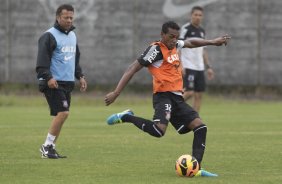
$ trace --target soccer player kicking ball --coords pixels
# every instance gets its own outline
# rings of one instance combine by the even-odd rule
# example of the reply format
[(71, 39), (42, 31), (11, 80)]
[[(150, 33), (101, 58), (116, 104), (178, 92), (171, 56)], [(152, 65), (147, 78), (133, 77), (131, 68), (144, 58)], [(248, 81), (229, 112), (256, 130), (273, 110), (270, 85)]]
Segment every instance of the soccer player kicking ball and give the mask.
[[(169, 21), (162, 25), (161, 36), (161, 40), (153, 43), (147, 48), (141, 56), (130, 65), (121, 78), (115, 90), (109, 93), (105, 97), (105, 104), (109, 105), (113, 103), (133, 76), (143, 67), (147, 67), (153, 78), (153, 107), (155, 111), (153, 118), (153, 121), (138, 117), (130, 110), (126, 110), (122, 112), (111, 115), (106, 121), (110, 125), (127, 122), (134, 124), (138, 128), (152, 136), (160, 138), (165, 134), (169, 121), (180, 134), (184, 134), (193, 131), (194, 135), (192, 154), (198, 161), (200, 165), (204, 154), (206, 143), (207, 126), (203, 123), (198, 114), (193, 108), (186, 104), (183, 98), (183, 88), (182, 71), (178, 54), (178, 49), (199, 47), (209, 45), (213, 45), (217, 46), (226, 45), (228, 40), (232, 37), (226, 35), (210, 40), (200, 39), (186, 40), (184, 41), (178, 40), (180, 27), (175, 22)], [(197, 174), (197, 176), (208, 176), (212, 177), (218, 175), (206, 171), (201, 168)]]

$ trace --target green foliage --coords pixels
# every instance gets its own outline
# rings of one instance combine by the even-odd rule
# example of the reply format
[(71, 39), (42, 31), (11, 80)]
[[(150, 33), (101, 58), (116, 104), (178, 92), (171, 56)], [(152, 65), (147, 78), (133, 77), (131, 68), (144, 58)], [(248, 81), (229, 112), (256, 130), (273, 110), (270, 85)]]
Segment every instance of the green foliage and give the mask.
[(114, 105), (107, 107), (103, 105), (103, 96), (82, 96), (74, 95), (70, 115), (63, 129), (57, 144), (57, 150), (61, 153), (67, 155), (68, 159), (50, 160), (40, 158), (39, 148), (45, 139), (51, 119), (45, 100), (40, 96), (0, 96), (0, 143), (1, 147), (0, 156), (0, 184), (58, 183), (91, 184), (95, 183), (104, 184), (159, 184), (208, 183), (237, 184), (282, 183), (281, 168), (282, 144), (281, 140), (282, 134), (282, 125), (281, 102), (229, 100), (220, 98), (205, 97), (201, 115), (202, 119), (208, 126), (207, 146), (203, 164), (204, 169), (220, 174), (218, 178), (187, 178), (179, 177), (175, 174), (174, 167), (175, 160), (182, 154), (191, 154), (191, 145), (194, 134), (178, 135), (170, 125), (165, 136), (160, 139), (151, 137), (140, 131), (130, 124), (107, 126), (105, 120), (109, 114), (131, 108), (138, 115), (147, 118), (152, 118), (151, 97), (138, 97), (130, 95), (121, 95)]

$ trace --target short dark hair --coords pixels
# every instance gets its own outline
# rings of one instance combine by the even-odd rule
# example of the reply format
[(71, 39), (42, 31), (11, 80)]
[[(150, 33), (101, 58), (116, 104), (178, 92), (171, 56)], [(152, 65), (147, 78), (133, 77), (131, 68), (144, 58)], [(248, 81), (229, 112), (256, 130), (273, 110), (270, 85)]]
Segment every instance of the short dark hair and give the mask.
[(63, 4), (59, 6), (56, 11), (56, 16), (59, 16), (63, 10), (71, 11), (74, 12), (74, 9), (72, 5), (68, 4)]
[(198, 10), (202, 12), (204, 11), (203, 7), (199, 6), (194, 6), (191, 10), (191, 14), (193, 14), (195, 10)]
[(168, 34), (168, 28), (174, 29), (178, 31), (180, 30), (180, 28), (178, 24), (173, 21), (167, 21), (169, 22), (165, 22), (162, 26), (162, 32), (166, 34), (167, 32)]

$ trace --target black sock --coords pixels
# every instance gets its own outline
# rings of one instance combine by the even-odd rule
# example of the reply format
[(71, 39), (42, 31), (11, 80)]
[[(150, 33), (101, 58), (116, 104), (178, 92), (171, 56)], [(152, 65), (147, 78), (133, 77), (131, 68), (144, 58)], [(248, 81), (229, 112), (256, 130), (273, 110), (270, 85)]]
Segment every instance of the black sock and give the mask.
[(157, 125), (154, 124), (154, 122), (146, 119), (130, 115), (125, 115), (122, 117), (122, 121), (126, 122), (130, 122), (132, 123), (137, 127), (143, 131), (146, 132), (155, 137), (162, 137), (164, 134)]
[(196, 158), (199, 163), (200, 165), (202, 161), (205, 149), (206, 138), (207, 130), (207, 126), (204, 124), (201, 125), (193, 129), (194, 135), (193, 146), (192, 155)]

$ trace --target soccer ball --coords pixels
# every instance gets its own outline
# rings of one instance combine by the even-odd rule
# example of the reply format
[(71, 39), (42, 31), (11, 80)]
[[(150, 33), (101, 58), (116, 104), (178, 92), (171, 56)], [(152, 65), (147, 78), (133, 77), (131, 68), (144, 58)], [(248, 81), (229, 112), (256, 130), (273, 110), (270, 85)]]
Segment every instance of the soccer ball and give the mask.
[(197, 160), (193, 156), (186, 154), (187, 155), (183, 155), (178, 158), (175, 165), (175, 168), (177, 175), (181, 176), (192, 177), (196, 175), (199, 170), (199, 164)]

